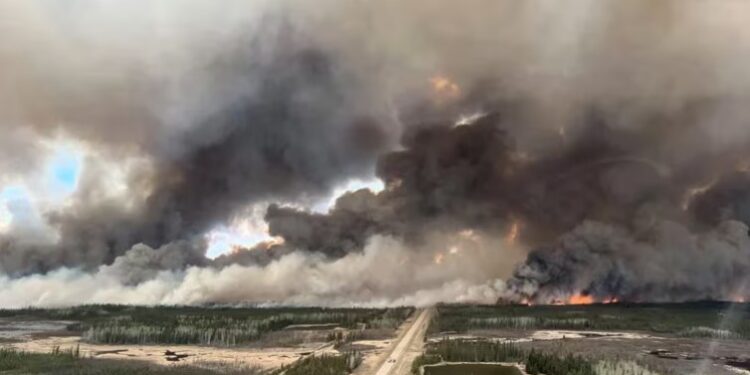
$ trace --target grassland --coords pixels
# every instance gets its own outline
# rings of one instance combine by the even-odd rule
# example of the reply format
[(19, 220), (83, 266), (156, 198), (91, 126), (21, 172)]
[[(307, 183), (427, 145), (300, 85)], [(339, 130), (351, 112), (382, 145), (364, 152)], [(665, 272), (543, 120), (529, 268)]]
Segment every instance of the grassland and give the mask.
[(680, 304), (603, 304), (570, 306), (470, 305), (440, 305), (429, 330), (433, 339), (424, 355), (415, 366), (431, 363), (450, 362), (513, 362), (526, 364), (527, 373), (597, 375), (657, 375), (695, 373), (730, 374), (746, 368), (750, 363), (746, 356), (750, 334), (750, 304), (735, 304), (716, 302), (697, 302)]
[(626, 304), (571, 306), (532, 306), (494, 305), (490, 306), (450, 305), (440, 306), (436, 321), (431, 326), (431, 332), (465, 332), (469, 330), (496, 329), (515, 329), (524, 330), (547, 329), (641, 331), (663, 334), (670, 334), (682, 337), (711, 338), (729, 338), (750, 339), (750, 304), (735, 305), (732, 310), (731, 327), (722, 327), (722, 322), (730, 310), (728, 305), (723, 303), (706, 302), (685, 304)]
[(234, 346), (248, 344), (256, 341), (266, 334), (297, 326), (305, 326), (308, 330), (318, 325), (358, 330), (362, 336), (369, 330), (394, 329), (412, 312), (412, 308), (376, 309), (279, 308), (251, 308), (166, 306), (154, 307), (107, 305), (94, 305), (60, 309), (38, 309), (0, 310), (0, 317), (22, 319), (65, 320), (76, 322), (68, 326), (69, 331), (81, 334), (85, 342), (108, 344), (188, 344), (218, 346)]

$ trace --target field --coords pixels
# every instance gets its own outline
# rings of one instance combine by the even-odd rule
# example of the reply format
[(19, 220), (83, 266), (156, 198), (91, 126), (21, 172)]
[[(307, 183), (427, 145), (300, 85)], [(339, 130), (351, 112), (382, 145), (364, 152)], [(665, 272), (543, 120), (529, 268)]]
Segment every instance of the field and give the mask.
[(413, 313), (414, 308), (371, 309), (285, 308), (186, 307), (180, 306), (158, 307), (98, 305), (59, 309), (0, 310), (0, 372), (12, 374), (44, 374), (48, 373), (103, 374), (131, 373), (164, 374), (273, 374), (282, 369), (285, 374), (339, 374), (357, 367), (362, 361), (371, 360), (385, 349), (403, 321)]
[(134, 361), (130, 362), (115, 360), (84, 358), (75, 349), (63, 350), (55, 349), (48, 353), (36, 353), (24, 352), (7, 348), (0, 348), (0, 373), (10, 375), (33, 374), (107, 375), (143, 374), (150, 375), (216, 375), (220, 374), (239, 375), (260, 375), (266, 373), (260, 369), (244, 365), (229, 365), (218, 363), (203, 363), (195, 365), (155, 366)]
[[(475, 329), (513, 329), (524, 330), (547, 329), (622, 331), (639, 331), (675, 335), (686, 337), (719, 338), (750, 338), (750, 304), (733, 305), (722, 303), (705, 302), (686, 304), (604, 304), (580, 306), (525, 306), (509, 305), (487, 306), (453, 305), (440, 306), (438, 323), (432, 327), (432, 331), (453, 331), (462, 332)], [(733, 316), (726, 322), (732, 327), (722, 327), (722, 321), (731, 310)]]
[[(269, 333), (297, 327), (307, 330), (333, 328), (341, 328), (351, 331), (356, 331), (363, 336), (374, 330), (397, 328), (412, 310), (408, 308), (386, 309), (265, 308), (242, 308), (150, 307), (107, 305), (99, 305), (61, 309), (43, 310), (35, 309), (13, 310), (0, 310), (0, 318), (18, 318), (30, 320), (74, 321), (65, 328), (71, 332), (80, 333), (84, 342), (107, 344), (166, 344), (189, 345), (232, 346), (249, 344), (257, 341)], [(339, 339), (347, 339), (342, 334)]]
[(343, 375), (347, 374), (370, 375), (383, 364), (411, 326), (420, 326), (429, 332), (425, 340), (402, 367), (388, 374), (462, 375), (490, 373), (564, 375), (678, 375), (694, 373), (725, 375), (750, 373), (750, 304), (706, 303), (684, 304), (622, 304), (571, 306), (463, 305), (441, 305), (414, 315), (414, 308), (366, 309), (219, 307), (152, 307), (103, 305), (58, 309), (0, 310), (0, 374), (152, 374)]
[(709, 374), (750, 374), (750, 305), (708, 302), (683, 304), (605, 304), (566, 306), (474, 305), (440, 305), (430, 327), (429, 343), (420, 364), (444, 362), (510, 362), (524, 364), (527, 373), (612, 375), (617, 374), (663, 375), (702, 372)]

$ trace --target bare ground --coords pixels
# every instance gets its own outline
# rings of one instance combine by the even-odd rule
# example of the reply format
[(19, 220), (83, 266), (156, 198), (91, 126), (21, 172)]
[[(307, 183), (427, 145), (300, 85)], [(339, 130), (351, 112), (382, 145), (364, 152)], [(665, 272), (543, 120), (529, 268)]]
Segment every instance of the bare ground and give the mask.
[(612, 359), (635, 360), (661, 372), (680, 375), (698, 373), (716, 375), (749, 374), (741, 369), (725, 365), (728, 358), (734, 357), (747, 360), (750, 356), (750, 340), (717, 340), (680, 337), (639, 332), (536, 330), (474, 330), (461, 335), (433, 335), (429, 340), (438, 340), (443, 337), (464, 338), (490, 338), (500, 341), (513, 342), (521, 347), (539, 349), (547, 352), (570, 353), (597, 359)]
[[(66, 326), (72, 322), (54, 321), (34, 321), (0, 320), (0, 345), (14, 347), (23, 351), (48, 353), (57, 348), (64, 350), (77, 347), (83, 356), (95, 358), (143, 361), (159, 365), (184, 364), (221, 363), (232, 365), (240, 364), (260, 367), (264, 369), (274, 369), (312, 354), (339, 353), (332, 343), (326, 341), (326, 331), (316, 330), (309, 331), (296, 330), (273, 332), (254, 344), (242, 347), (215, 347), (191, 345), (107, 345), (82, 342), (80, 336), (65, 330)], [(375, 367), (377, 362), (395, 338), (394, 331), (385, 332), (381, 330), (372, 335), (376, 339), (359, 340), (345, 346), (342, 350), (356, 349), (363, 354), (363, 367)], [(169, 361), (166, 352), (180, 355), (179, 361)]]

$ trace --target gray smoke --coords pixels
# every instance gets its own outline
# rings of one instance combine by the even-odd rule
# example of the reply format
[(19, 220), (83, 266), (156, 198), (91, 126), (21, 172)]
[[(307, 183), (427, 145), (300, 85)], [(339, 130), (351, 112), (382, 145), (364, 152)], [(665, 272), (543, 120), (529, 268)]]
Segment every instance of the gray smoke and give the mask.
[[(1, 15), (12, 15), (12, 22), (0, 22), (0, 131), (0, 184), (34, 181), (31, 171), (44, 168), (45, 143), (58, 138), (75, 140), (86, 150), (85, 168), (74, 194), (55, 207), (39, 203), (41, 225), (14, 224), (0, 235), (0, 270), (10, 291), (39, 279), (47, 285), (71, 279), (90, 292), (99, 280), (111, 290), (87, 301), (111, 301), (117, 290), (129, 301), (178, 302), (295, 300), (309, 291), (316, 301), (338, 302), (359, 294), (388, 303), (460, 280), (460, 286), (480, 286), (482, 298), (500, 295), (549, 302), (576, 293), (633, 300), (679, 300), (732, 297), (738, 287), (746, 253), (748, 181), (743, 171), (749, 157), (748, 105), (750, 38), (746, 26), (750, 5), (740, 2), (578, 0), (570, 2), (474, 0), (453, 4), (429, 0), (365, 2), (230, 1), (219, 4), (135, 1), (119, 4), (82, 0), (69, 2), (11, 0), (0, 4)], [(386, 238), (412, 257), (406, 266), (436, 269), (429, 280), (402, 280), (410, 286), (378, 285), (375, 272), (342, 275), (368, 281), (326, 290), (315, 269), (338, 272), (351, 264), (374, 266), (372, 254), (388, 254), (372, 240)], [(204, 234), (244, 213), (248, 206), (270, 203), (265, 218), (274, 241), (207, 260)], [(374, 174), (386, 184), (382, 192), (361, 190), (342, 194), (328, 213), (316, 213), (304, 208), (348, 179)], [(519, 246), (532, 250), (504, 289), (498, 281), (509, 277)], [(231, 279), (259, 284), (250, 295), (225, 289)], [(467, 267), (439, 274), (445, 258)], [(465, 251), (464, 237), (472, 238), (481, 250)], [(135, 294), (159, 285), (145, 300)], [(496, 268), (474, 273), (483, 262)], [(221, 277), (219, 284), (200, 284), (213, 277)]]
[(531, 252), (525, 263), (516, 270), (513, 278), (507, 282), (511, 300), (542, 303), (565, 302), (572, 294), (590, 295), (595, 301), (618, 300), (632, 302), (642, 302), (744, 299), (748, 297), (747, 285), (750, 254), (750, 242), (747, 225), (734, 221), (727, 221), (708, 232), (697, 234), (674, 222), (662, 221), (644, 231), (635, 233), (619, 226), (595, 222), (586, 222), (560, 238), (556, 244)]
[[(124, 207), (121, 202), (96, 199), (101, 182), (90, 170), (74, 199), (76, 204), (48, 214), (48, 221), (60, 236), (54, 244), (33, 243), (14, 232), (0, 238), (0, 267), (7, 273), (20, 275), (63, 267), (93, 267), (109, 263), (139, 242), (156, 248), (178, 240), (192, 240), (248, 204), (269, 199), (297, 199), (325, 194), (337, 181), (368, 172), (375, 155), (388, 144), (387, 123), (377, 116), (377, 104), (370, 108), (361, 108), (360, 103), (367, 102), (368, 91), (331, 51), (303, 41), (304, 31), (288, 23), (284, 16), (271, 13), (256, 26), (255, 34), (243, 35), (239, 29), (223, 50), (212, 50), (210, 58), (182, 73), (175, 84), (156, 82), (167, 77), (121, 77), (129, 85), (140, 85), (143, 79), (149, 85), (159, 85), (154, 90), (95, 86), (106, 82), (69, 82), (61, 76), (61, 86), (52, 86), (49, 90), (76, 90), (76, 94), (55, 93), (49, 101), (35, 97), (28, 100), (50, 114), (61, 130), (104, 147), (138, 149), (149, 161), (126, 177), (134, 207)], [(195, 90), (187, 94), (189, 99), (196, 95), (202, 102), (177, 104), (199, 106), (200, 114), (190, 107), (175, 120), (167, 117), (177, 108), (150, 108), (175, 95), (160, 91), (180, 88)], [(71, 73), (62, 67), (44, 67), (42, 71), (19, 67), (31, 82), (18, 82), (19, 88), (32, 90), (38, 75)], [(22, 120), (37, 128), (53, 125), (34, 117), (39, 108), (20, 105)], [(35, 6), (14, 4), (9, 11), (33, 13)], [(11, 58), (36, 60), (36, 56), (11, 49)], [(97, 95), (123, 91), (129, 93), (120, 99)], [(83, 20), (73, 17), (74, 27), (78, 25)], [(148, 68), (134, 65), (128, 69)]]

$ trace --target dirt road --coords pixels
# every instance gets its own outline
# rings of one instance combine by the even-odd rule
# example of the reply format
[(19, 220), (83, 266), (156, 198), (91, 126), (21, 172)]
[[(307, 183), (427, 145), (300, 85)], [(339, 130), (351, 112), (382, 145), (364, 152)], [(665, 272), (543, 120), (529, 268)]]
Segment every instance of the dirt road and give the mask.
[(410, 374), (411, 364), (416, 357), (421, 353), (423, 347), (424, 339), (433, 311), (432, 307), (417, 312), (418, 316), (406, 332), (402, 335), (398, 341), (394, 342), (393, 348), (385, 361), (374, 375), (406, 375)]

